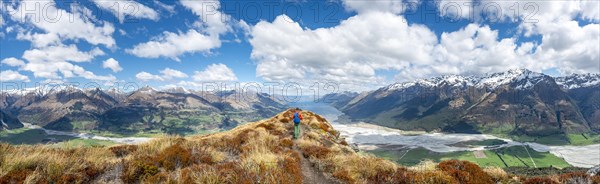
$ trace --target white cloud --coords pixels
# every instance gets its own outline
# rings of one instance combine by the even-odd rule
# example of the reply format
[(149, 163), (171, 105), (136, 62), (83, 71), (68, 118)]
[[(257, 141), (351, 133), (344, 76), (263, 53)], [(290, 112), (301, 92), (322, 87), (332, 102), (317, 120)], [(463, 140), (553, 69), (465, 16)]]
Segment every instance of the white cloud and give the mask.
[(168, 5), (157, 0), (152, 1), (157, 5), (171, 14), (172, 14), (176, 13), (175, 9), (175, 5)]
[(209, 35), (216, 36), (227, 32), (232, 28), (227, 24), (230, 19), (230, 16), (219, 11), (220, 7), (220, 2), (217, 0), (203, 0), (195, 1), (185, 0), (181, 0), (180, 3), (185, 7), (190, 10), (195, 14), (200, 17), (200, 21), (204, 27), (202, 30)]
[(139, 72), (136, 76), (137, 79), (143, 81), (150, 81), (152, 80), (157, 81), (161, 81), (165, 80), (161, 77), (160, 76), (151, 74), (147, 72)]
[(102, 55), (106, 54), (98, 48), (93, 49), (88, 52), (83, 52), (79, 51), (77, 47), (73, 43), (73, 45), (66, 46), (62, 45), (58, 46), (51, 46), (43, 48), (37, 49), (28, 50), (23, 53), (23, 58), (31, 62), (46, 62), (61, 61), (84, 62), (88, 62), (96, 56)]
[[(18, 32), (17, 39), (27, 40), (31, 41), (34, 47), (42, 47), (50, 45), (58, 45), (64, 40), (84, 40), (91, 44), (96, 45), (102, 44), (108, 47), (115, 47), (115, 41), (111, 35), (115, 30), (111, 23), (105, 21), (101, 22), (96, 21), (90, 15), (85, 13), (86, 11), (81, 8), (75, 8), (72, 12), (68, 12), (62, 9), (57, 9), (55, 1), (20, 1), (17, 7), (9, 6), (6, 7), (13, 20), (18, 22), (30, 24), (44, 31), (46, 33), (38, 33), (31, 30), (24, 32)], [(32, 9), (32, 7), (44, 8), (43, 11), (25, 12), (21, 10)], [(56, 15), (57, 18), (46, 15)], [(93, 22), (98, 22), (98, 26)]]
[(258, 76), (269, 81), (284, 80), (316, 80), (352, 83), (371, 84), (380, 82), (382, 79), (375, 74), (375, 70), (399, 70), (407, 67), (412, 63), (428, 64), (432, 62), (431, 52), (437, 42), (435, 34), (426, 27), (421, 25), (408, 25), (403, 17), (390, 13), (371, 12), (359, 14), (343, 21), (338, 26), (330, 28), (304, 29), (297, 23), (290, 23), (284, 15), (277, 17), (272, 23), (261, 21), (252, 28), (250, 43), (253, 47), (251, 57), (258, 62), (256, 71)]
[(138, 80), (147, 81), (164, 81), (173, 79), (178, 78), (186, 78), (189, 76), (188, 75), (180, 71), (169, 68), (162, 69), (164, 70), (159, 71), (160, 75), (156, 75), (146, 72), (143, 71), (135, 75)]
[(162, 74), (163, 78), (169, 79), (174, 78), (187, 78), (188, 76), (188, 75), (180, 71), (169, 68), (165, 68), (165, 69), (159, 72)]
[(154, 10), (144, 5), (133, 0), (92, 0), (96, 5), (102, 9), (110, 12), (117, 17), (121, 24), (125, 21), (136, 21), (131, 19), (127, 19), (127, 17), (140, 18), (150, 19), (155, 21), (159, 20), (159, 14)]
[[(519, 31), (514, 37), (520, 37), (541, 36), (542, 40), (531, 49), (536, 51), (528, 54), (528, 59), (533, 61), (527, 63), (517, 62), (510, 65), (526, 67), (530, 69), (539, 71), (550, 68), (557, 68), (562, 74), (579, 73), (597, 73), (600, 66), (598, 62), (600, 59), (600, 47), (598, 43), (600, 42), (600, 26), (598, 23), (600, 20), (600, 1), (538, 1), (534, 2), (512, 1), (502, 1), (485, 0), (477, 2), (477, 6), (473, 7), (475, 17), (469, 17), (465, 10), (459, 18), (472, 19), (476, 21), (486, 20), (491, 21), (511, 21), (517, 23)], [(470, 1), (461, 1), (443, 0), (439, 5), (438, 9), (442, 9), (443, 5), (453, 3), (473, 3)], [(591, 24), (581, 23), (576, 19), (590, 20)], [(495, 14), (496, 9), (500, 9), (502, 14)], [(510, 51), (503, 50), (505, 53)], [(484, 17), (476, 17), (482, 15)]]
[(598, 1), (575, 0), (567, 1), (536, 1), (532, 3), (528, 3), (519, 1), (503, 1), (499, 2), (490, 0), (486, 0), (481, 3), (495, 4), (499, 4), (503, 11), (507, 11), (511, 8), (518, 8), (522, 10), (526, 8), (531, 8), (529, 10), (535, 8), (537, 12), (527, 11), (520, 11), (516, 13), (513, 11), (509, 13), (504, 13), (500, 15), (507, 18), (502, 20), (516, 20), (520, 19), (530, 25), (535, 25), (535, 22), (556, 22), (562, 20), (573, 20), (577, 17), (581, 16), (581, 18), (598, 22), (600, 19), (600, 2)]
[(177, 61), (179, 61), (178, 55), (179, 56), (186, 53), (207, 52), (211, 49), (216, 48), (221, 46), (221, 42), (218, 37), (208, 36), (191, 29), (186, 33), (181, 33), (164, 32), (162, 36), (155, 40), (139, 44), (130, 49), (127, 50), (127, 52), (136, 56), (144, 58), (152, 58), (167, 57)]
[(343, 0), (342, 2), (345, 8), (351, 11), (355, 11), (359, 13), (372, 12), (376, 11), (379, 12), (388, 12), (396, 14), (402, 13), (409, 9), (415, 8), (420, 2), (419, 0), (377, 0), (373, 1), (365, 0)]
[(0, 71), (0, 81), (4, 82), (11, 81), (21, 81), (28, 82), (30, 81), (28, 77), (25, 75), (23, 75), (16, 71), (10, 70), (6, 70), (4, 71)]
[(7, 58), (2, 60), (0, 63), (10, 66), (11, 66), (15, 67), (22, 66), (26, 63), (25, 62), (19, 59), (12, 57), (11, 58)]
[[(555, 67), (563, 74), (578, 73), (597, 73), (600, 68), (600, 47), (598, 43), (600, 43), (600, 27), (599, 20), (600, 10), (600, 1), (546, 1), (542, 2), (538, 2), (540, 12), (531, 18), (536, 19), (537, 23), (522, 22), (519, 29), (523, 30), (525, 36), (538, 35), (542, 36), (542, 42), (536, 49), (536, 58), (541, 63), (549, 63)], [(579, 24), (578, 17), (589, 20), (593, 23), (587, 24)], [(519, 15), (523, 17), (526, 15)]]
[(123, 70), (124, 69), (120, 66), (118, 61), (112, 58), (109, 58), (103, 62), (103, 68), (109, 68), (114, 72), (118, 72)]
[[(598, 62), (600, 59), (600, 47), (598, 43), (600, 42), (600, 26), (598, 23), (600, 20), (600, 1), (538, 1), (534, 2), (510, 1), (501, 1), (483, 0), (474, 9), (476, 16), (485, 10), (483, 18), (487, 20), (512, 21), (517, 23), (519, 31), (514, 37), (526, 36), (525, 37), (540, 35), (542, 38), (540, 43), (536, 44), (534, 48), (535, 52), (528, 55), (533, 61), (523, 65), (512, 64), (518, 66), (524, 66), (530, 69), (541, 71), (542, 69), (553, 68), (557, 68), (562, 74), (579, 73), (597, 73), (600, 66)], [(487, 9), (484, 7), (492, 7), (492, 5), (502, 10), (502, 14), (489, 14), (494, 8)], [(588, 24), (582, 24), (576, 19), (584, 19), (592, 22)], [(515, 13), (514, 9), (525, 10), (526, 7), (528, 11), (519, 11)], [(475, 22), (482, 19), (475, 17)]]
[(163, 35), (152, 41), (136, 45), (133, 49), (128, 49), (127, 52), (136, 56), (144, 58), (152, 58), (167, 57), (177, 61), (179, 61), (178, 55), (179, 56), (186, 53), (207, 52), (211, 49), (216, 48), (221, 46), (221, 42), (218, 37), (207, 36), (207, 35), (197, 32), (196, 30), (191, 29), (186, 33), (180, 33), (164, 32)]
[(117, 80), (114, 76), (110, 75), (106, 76), (99, 76), (90, 71), (86, 71), (83, 67), (72, 64), (71, 62), (90, 62), (95, 56), (104, 55), (103, 51), (97, 48), (87, 52), (80, 52), (75, 45), (66, 46), (62, 45), (50, 46), (38, 49), (33, 49), (25, 51), (22, 57), (29, 62), (21, 67), (21, 70), (31, 71), (35, 77), (40, 77), (52, 79), (59, 79), (62, 77), (57, 74), (60, 72), (64, 78), (81, 77), (91, 80), (100, 80), (104, 81)]
[[(268, 81), (309, 81), (313, 80), (337, 82), (342, 85), (355, 86), (389, 83), (379, 72), (396, 72), (395, 80), (409, 80), (446, 74), (479, 74), (502, 71), (515, 68), (525, 68), (540, 72), (544, 70), (555, 68), (564, 73), (598, 72), (600, 56), (599, 39), (600, 31), (597, 23), (584, 25), (572, 19), (580, 17), (595, 21), (595, 8), (586, 9), (577, 2), (543, 6), (555, 15), (540, 14), (539, 23), (522, 23), (513, 37), (503, 38), (499, 32), (482, 23), (470, 24), (457, 31), (443, 33), (439, 38), (427, 27), (417, 24), (406, 24), (406, 20), (393, 9), (381, 9), (376, 6), (361, 10), (358, 2), (344, 2), (348, 9), (360, 12), (334, 27), (314, 29), (304, 28), (283, 15), (278, 17), (272, 22), (261, 21), (250, 29), (250, 42), (253, 48), (251, 58), (257, 62), (256, 75)], [(541, 35), (543, 41), (519, 41), (520, 36)], [(470, 17), (469, 12), (455, 12), (463, 18)], [(506, 16), (498, 20), (509, 21), (515, 18)], [(476, 19), (489, 21), (490, 17), (473, 17)], [(437, 3), (451, 3), (452, 1), (437, 1)], [(507, 8), (509, 3), (499, 5)], [(456, 2), (462, 5), (465, 1)]]
[(537, 47), (536, 58), (541, 63), (550, 63), (559, 70), (562, 74), (579, 73), (598, 73), (600, 68), (600, 47), (598, 43), (600, 43), (600, 24), (590, 24), (583, 26), (579, 26), (577, 21), (562, 21), (545, 24), (539, 24), (538, 27), (542, 36), (542, 43)]
[(404, 79), (411, 79), (423, 77), (427, 77), (431, 75), (450, 74), (472, 74), (477, 75), (492, 72), (498, 72), (516, 68), (528, 68), (534, 70), (541, 71), (545, 66), (532, 59), (531, 54), (534, 44), (529, 42), (525, 42), (518, 45), (514, 38), (509, 38), (499, 39), (498, 30), (493, 30), (488, 26), (481, 26), (477, 24), (470, 24), (460, 30), (453, 32), (443, 33), (440, 39), (440, 43), (435, 47), (434, 52), (430, 53), (434, 56), (435, 64), (424, 65), (414, 62), (410, 69), (402, 72), (397, 77)]
[(218, 63), (220, 64), (212, 64), (208, 66), (205, 70), (200, 71), (196, 71), (193, 77), (195, 81), (207, 82), (222, 81), (236, 81), (238, 80), (234, 72), (228, 67), (224, 64)]
[(178, 56), (188, 53), (205, 52), (210, 52), (210, 50), (221, 46), (220, 36), (226, 33), (232, 29), (228, 23), (231, 19), (230, 16), (219, 11), (220, 7), (220, 2), (215, 0), (206, 0), (196, 1), (182, 0), (180, 3), (195, 14), (200, 17), (200, 20), (193, 24), (198, 27), (199, 32), (195, 29), (190, 29), (186, 32), (181, 32), (175, 33), (166, 31), (160, 36), (150, 41), (136, 45), (132, 49), (128, 49), (127, 52), (136, 56), (146, 58), (153, 58), (166, 57), (174, 60), (179, 61)]

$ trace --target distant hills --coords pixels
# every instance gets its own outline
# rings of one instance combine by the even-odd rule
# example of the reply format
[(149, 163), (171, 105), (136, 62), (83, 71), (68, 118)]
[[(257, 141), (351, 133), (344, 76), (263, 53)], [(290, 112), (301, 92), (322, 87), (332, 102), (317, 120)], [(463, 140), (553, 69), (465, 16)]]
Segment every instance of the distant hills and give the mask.
[(17, 128), (23, 126), (20, 122), (41, 126), (48, 129), (70, 131), (104, 130), (119, 133), (135, 133), (143, 131), (150, 131), (172, 133), (185, 133), (220, 128), (227, 129), (235, 126), (239, 123), (253, 121), (272, 116), (285, 109), (285, 105), (267, 94), (250, 92), (242, 94), (236, 91), (209, 93), (178, 88), (163, 90), (159, 90), (149, 87), (144, 87), (135, 91), (126, 93), (113, 89), (108, 90), (94, 89), (80, 89), (72, 87), (64, 87), (53, 89), (31, 89), (9, 93), (5, 92), (0, 93), (0, 107), (2, 114), (3, 128)]
[(506, 134), (512, 135), (539, 136), (576, 134), (596, 132), (600, 132), (600, 74), (571, 75), (557, 78), (523, 69), (519, 69), (482, 76), (468, 76), (450, 75), (394, 84), (372, 91), (361, 93), (345, 93), (329, 94), (324, 97), (333, 105), (348, 115), (351, 119), (369, 122), (390, 127), (408, 130), (419, 130), (449, 132)]

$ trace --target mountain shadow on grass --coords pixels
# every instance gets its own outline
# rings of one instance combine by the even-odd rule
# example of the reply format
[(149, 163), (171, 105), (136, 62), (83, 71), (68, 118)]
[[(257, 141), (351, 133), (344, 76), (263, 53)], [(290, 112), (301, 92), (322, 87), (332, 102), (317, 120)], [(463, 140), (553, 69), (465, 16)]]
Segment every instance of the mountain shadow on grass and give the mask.
[(479, 131), (473, 126), (463, 121), (453, 124), (447, 126), (442, 129), (443, 132), (457, 133), (476, 134), (481, 134), (481, 132)]
[(43, 130), (37, 129), (28, 129), (21, 131), (17, 130), (15, 130), (20, 132), (9, 133), (7, 132), (0, 134), (0, 142), (4, 142), (12, 144), (35, 144), (44, 143), (44, 142), (49, 140), (60, 141), (67, 141), (75, 138), (70, 136), (52, 135), (47, 135)]

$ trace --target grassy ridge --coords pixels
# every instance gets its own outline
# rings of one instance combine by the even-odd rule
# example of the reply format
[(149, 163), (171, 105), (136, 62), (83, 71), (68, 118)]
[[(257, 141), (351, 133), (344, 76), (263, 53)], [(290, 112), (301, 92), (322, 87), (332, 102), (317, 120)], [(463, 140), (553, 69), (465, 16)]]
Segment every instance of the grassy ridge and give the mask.
[[(446, 160), (438, 164), (432, 163), (417, 167), (404, 167), (385, 159), (355, 152), (322, 117), (310, 112), (302, 112), (305, 119), (302, 123), (303, 137), (297, 141), (292, 140), (293, 125), (290, 120), (292, 112), (287, 111), (272, 118), (239, 126), (229, 131), (207, 135), (183, 137), (173, 136), (158, 138), (150, 142), (138, 145), (127, 145), (80, 147), (74, 148), (56, 147), (45, 145), (23, 146), (14, 146), (7, 144), (0, 144), (0, 181), (10, 183), (28, 182), (33, 183), (173, 183), (301, 183), (310, 176), (323, 174), (333, 182), (350, 183), (415, 183), (419, 184), (434, 183), (504, 183), (527, 182), (528, 178), (512, 176), (497, 168), (482, 168), (468, 161)], [(578, 175), (557, 177), (552, 180), (560, 181), (574, 177), (582, 177), (587, 181), (595, 180), (600, 181), (600, 177), (594, 178)]]

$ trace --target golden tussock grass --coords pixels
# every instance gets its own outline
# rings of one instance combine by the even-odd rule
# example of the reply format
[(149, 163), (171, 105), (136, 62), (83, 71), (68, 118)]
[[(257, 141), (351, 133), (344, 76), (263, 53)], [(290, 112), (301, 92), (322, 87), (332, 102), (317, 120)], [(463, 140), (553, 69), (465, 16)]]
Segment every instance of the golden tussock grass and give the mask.
[(559, 184), (559, 183), (553, 180), (548, 177), (535, 177), (527, 179), (522, 183), (525, 184)]
[[(0, 184), (7, 183), (176, 183), (206, 183), (210, 184), (233, 183), (237, 184), (254, 183), (281, 183), (300, 184), (303, 180), (302, 162), (307, 162), (319, 172), (342, 183), (469, 183), (518, 182), (500, 168), (481, 168), (469, 162), (459, 161), (445, 161), (438, 164), (431, 161), (423, 162), (417, 166), (406, 168), (398, 165), (393, 162), (367, 154), (356, 153), (324, 118), (311, 112), (303, 111), (302, 136), (299, 140), (292, 140), (293, 124), (291, 120), (292, 111), (285, 111), (272, 118), (239, 126), (229, 131), (191, 137), (164, 136), (139, 145), (120, 145), (109, 147), (71, 148), (57, 148), (43, 145), (27, 146), (14, 146), (0, 143)], [(545, 178), (523, 179), (519, 182), (532, 183), (543, 181), (570, 181), (583, 178), (581, 174), (559, 175), (555, 179)], [(600, 177), (586, 177), (587, 181), (599, 181)]]
[(6, 144), (0, 144), (0, 183), (113, 183), (117, 182), (132, 183), (297, 183), (302, 181), (302, 177), (300, 161), (301, 157), (299, 153), (293, 150), (294, 143), (291, 138), (290, 128), (291, 124), (279, 118), (273, 118), (267, 120), (241, 125), (230, 131), (208, 135), (184, 137), (172, 136), (164, 136), (139, 145), (120, 145), (109, 147), (71, 148), (55, 148), (43, 145), (27, 146), (14, 146)]

